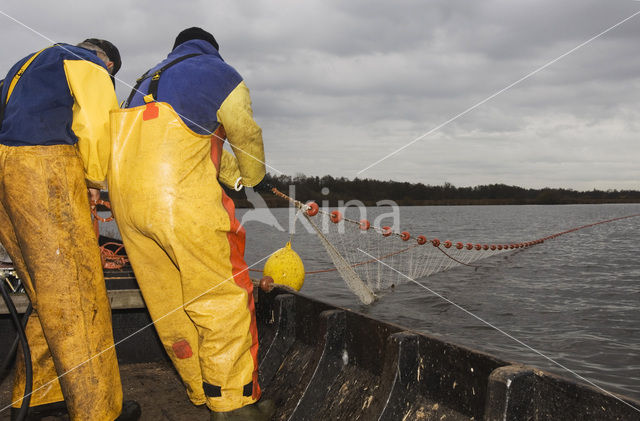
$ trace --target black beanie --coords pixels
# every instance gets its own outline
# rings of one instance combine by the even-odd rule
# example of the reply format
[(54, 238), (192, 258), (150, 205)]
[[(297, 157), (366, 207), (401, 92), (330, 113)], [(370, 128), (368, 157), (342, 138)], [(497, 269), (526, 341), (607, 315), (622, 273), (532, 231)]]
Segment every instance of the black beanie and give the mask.
[(92, 44), (102, 49), (109, 59), (110, 61), (114, 63), (112, 75), (115, 75), (121, 67), (121, 58), (118, 49), (110, 42), (106, 40), (98, 39), (94, 38), (90, 38), (85, 40), (84, 42)]
[(172, 51), (181, 44), (190, 40), (198, 39), (206, 41), (210, 43), (217, 50), (219, 50), (219, 46), (213, 35), (206, 31), (198, 27), (191, 27), (180, 32), (176, 38)]

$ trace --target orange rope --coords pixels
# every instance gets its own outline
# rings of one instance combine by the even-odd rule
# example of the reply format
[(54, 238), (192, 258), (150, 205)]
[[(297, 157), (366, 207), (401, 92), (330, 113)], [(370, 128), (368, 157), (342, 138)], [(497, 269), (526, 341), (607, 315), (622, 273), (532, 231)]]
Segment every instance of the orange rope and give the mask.
[[(120, 269), (128, 263), (128, 259), (126, 254), (118, 254), (119, 252), (124, 251), (124, 245), (120, 243), (111, 242), (103, 244), (100, 248), (103, 264), (103, 268), (108, 269)], [(115, 250), (111, 250), (106, 246), (114, 246), (117, 248)]]
[[(121, 243), (110, 242), (103, 244), (100, 248), (102, 265), (104, 269), (121, 269), (128, 263), (128, 259), (124, 251), (124, 245)], [(113, 220), (113, 214), (111, 217), (105, 218), (100, 217), (97, 212), (97, 206), (102, 205), (111, 210), (110, 202), (101, 199), (96, 201), (92, 200), (90, 202), (91, 213), (93, 220), (93, 226), (96, 234), (96, 238), (99, 238), (99, 222), (108, 222)], [(115, 250), (111, 250), (106, 246), (115, 246)]]
[(110, 202), (99, 199), (99, 200), (96, 201), (92, 200), (91, 203), (91, 213), (93, 217), (101, 222), (109, 222), (113, 220), (113, 214), (111, 217), (105, 218), (100, 217), (97, 212), (97, 205), (102, 205), (106, 207), (107, 209), (111, 210)]

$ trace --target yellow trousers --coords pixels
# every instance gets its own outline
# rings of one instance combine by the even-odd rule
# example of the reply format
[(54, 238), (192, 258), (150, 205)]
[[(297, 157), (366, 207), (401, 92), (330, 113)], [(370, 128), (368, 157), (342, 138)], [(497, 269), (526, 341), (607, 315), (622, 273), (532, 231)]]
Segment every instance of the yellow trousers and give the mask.
[[(7, 250), (24, 285), (34, 309), (26, 329), (33, 364), (34, 382), (30, 405), (35, 406), (65, 400), (72, 420), (113, 420), (119, 415), (122, 405), (122, 392), (112, 333), (111, 314), (103, 276), (98, 245), (91, 223), (82, 162), (75, 147), (70, 145), (9, 147), (0, 144), (0, 240)], [(24, 389), (24, 361), (19, 351), (13, 393), (13, 407), (19, 407)]]
[(111, 204), (127, 253), (147, 306), (162, 343), (186, 386), (188, 395), (194, 404), (207, 404), (213, 411), (230, 411), (254, 402), (259, 398), (257, 354), (258, 344), (252, 286), (244, 259), (244, 231), (235, 217), (233, 203), (224, 193), (217, 180), (222, 143), (210, 137), (192, 133), (167, 103), (151, 103), (145, 106), (112, 112), (112, 152), (108, 179)]

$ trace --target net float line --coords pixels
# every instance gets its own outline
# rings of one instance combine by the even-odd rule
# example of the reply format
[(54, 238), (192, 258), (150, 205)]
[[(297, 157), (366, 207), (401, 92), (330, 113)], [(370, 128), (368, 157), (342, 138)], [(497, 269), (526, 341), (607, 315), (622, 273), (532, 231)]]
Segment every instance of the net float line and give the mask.
[[(305, 213), (309, 216), (315, 216), (319, 214), (327, 215), (331, 221), (337, 224), (342, 221), (358, 226), (361, 230), (365, 231), (372, 228), (384, 237), (388, 237), (393, 235), (404, 241), (409, 241), (412, 237), (408, 231), (393, 231), (391, 227), (387, 226), (374, 226), (367, 220), (356, 220), (343, 216), (339, 210), (326, 211), (318, 206), (316, 202), (312, 201), (305, 203), (292, 198), (273, 187), (270, 191), (276, 196), (286, 200)], [(531, 241), (502, 244), (477, 244), (457, 242), (455, 246), (458, 250), (466, 247), (467, 250), (493, 250), (514, 249), (528, 247), (536, 244), (540, 244), (545, 239), (539, 239)], [(429, 242), (435, 247), (443, 246), (448, 249), (454, 246), (453, 242), (448, 240), (442, 243), (437, 237), (429, 240), (423, 235), (418, 235), (415, 239), (419, 245), (423, 245)], [(554, 235), (566, 234), (572, 230)], [(612, 221), (602, 221), (602, 223)], [(595, 225), (591, 223), (589, 226)], [(586, 226), (579, 228), (586, 228)]]
[[(364, 231), (371, 229), (379, 233), (384, 237), (388, 237), (393, 235), (404, 241), (407, 241), (412, 238), (411, 234), (407, 231), (394, 232), (390, 226), (374, 226), (367, 220), (356, 220), (343, 216), (339, 210), (326, 211), (318, 206), (316, 202), (311, 201), (306, 203), (296, 200), (281, 192), (274, 187), (270, 190), (273, 194), (288, 201), (296, 207), (304, 212), (309, 216), (315, 216), (319, 214), (323, 214), (328, 216), (332, 222), (337, 223), (343, 221), (357, 226)], [(466, 247), (469, 250), (497, 250), (521, 248), (541, 243), (546, 238), (532, 241), (503, 244), (477, 244), (457, 242), (455, 246), (458, 250)], [(437, 237), (429, 240), (423, 235), (418, 235), (415, 239), (419, 245), (423, 245), (429, 242), (435, 247), (443, 246), (448, 249), (454, 246), (453, 242), (448, 240), (442, 243)], [(563, 233), (567, 233), (573, 230), (569, 230)], [(602, 223), (612, 221), (602, 221)], [(595, 225), (591, 223), (589, 226)], [(558, 233), (556, 236), (562, 233)]]
[[(474, 243), (453, 242), (449, 240), (442, 242), (437, 238), (429, 240), (423, 235), (415, 237), (418, 244), (422, 245), (429, 241), (436, 247), (443, 246), (448, 249), (454, 246), (458, 249), (477, 250), (496, 250), (524, 248), (543, 243), (545, 241), (580, 230), (603, 224), (640, 216), (640, 213), (600, 221), (576, 227), (533, 240), (522, 242), (512, 242), (500, 244)], [(392, 230), (391, 227), (385, 226), (380, 227), (371, 225), (368, 220), (356, 220), (344, 217), (339, 210), (326, 211), (318, 206), (316, 202), (311, 201), (306, 203), (296, 200), (281, 192), (275, 187), (271, 189), (273, 194), (288, 201), (298, 208), (305, 212), (309, 216), (314, 216), (318, 214), (324, 214), (329, 216), (332, 222), (337, 223), (344, 221), (356, 225), (363, 230), (367, 230), (371, 228), (380, 233), (385, 237), (392, 235), (396, 235), (404, 241), (407, 241), (412, 238), (410, 233), (406, 231), (397, 232)]]
[(409, 233), (405, 231), (401, 232), (394, 232), (390, 227), (386, 226), (382, 227), (374, 226), (367, 220), (356, 220), (346, 217), (338, 210), (326, 211), (318, 206), (316, 202), (312, 201), (305, 203), (292, 198), (273, 187), (270, 191), (276, 196), (286, 200), (305, 213), (309, 216), (314, 216), (321, 214), (328, 216), (333, 223), (338, 223), (344, 221), (357, 226), (362, 230), (366, 231), (372, 228), (386, 237), (393, 235), (397, 236), (407, 242), (411, 237)]
[[(337, 224), (343, 221), (358, 227), (362, 232), (371, 229), (385, 237), (395, 236), (403, 241), (407, 241), (414, 237), (417, 244), (398, 250), (378, 255), (376, 259), (369, 259), (351, 264), (353, 268), (389, 258), (408, 251), (417, 245), (424, 245), (429, 243), (443, 255), (457, 264), (474, 267), (479, 267), (471, 263), (474, 259), (461, 259), (455, 255), (457, 251), (480, 252), (484, 254), (490, 254), (527, 248), (541, 244), (548, 240), (580, 230), (603, 224), (640, 216), (640, 214), (629, 215), (600, 221), (576, 227), (532, 240), (502, 243), (487, 243), (455, 242), (448, 240), (441, 242), (438, 238), (428, 239), (423, 235), (413, 236), (407, 231), (393, 231), (389, 226), (374, 226), (367, 220), (356, 220), (345, 217), (339, 210), (323, 210), (314, 201), (303, 203), (283, 193), (276, 188), (272, 188), (271, 192), (278, 197), (286, 200), (309, 216), (325, 215), (332, 223)], [(308, 274), (334, 272), (335, 268), (326, 269), (304, 272)], [(257, 268), (251, 270), (259, 272)]]

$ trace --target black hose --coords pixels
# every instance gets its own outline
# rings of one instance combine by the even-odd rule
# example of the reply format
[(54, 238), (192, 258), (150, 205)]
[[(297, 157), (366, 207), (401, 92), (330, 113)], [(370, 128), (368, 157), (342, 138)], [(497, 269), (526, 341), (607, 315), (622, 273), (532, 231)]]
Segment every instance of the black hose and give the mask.
[[(0, 366), (0, 383), (8, 373), (11, 366), (14, 360), (20, 338), (19, 334), (17, 333), (7, 355), (4, 360)], [(22, 318), (22, 326), (25, 330), (30, 314), (32, 313), (32, 306), (30, 302)]]
[(16, 418), (17, 421), (21, 421), (26, 419), (32, 392), (32, 383), (33, 379), (31, 357), (30, 351), (25, 332), (20, 321), (18, 313), (6, 288), (3, 280), (0, 280), (0, 291), (11, 316), (16, 327), (17, 331), (22, 347), (25, 363), (25, 388), (21, 407)]

